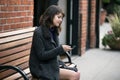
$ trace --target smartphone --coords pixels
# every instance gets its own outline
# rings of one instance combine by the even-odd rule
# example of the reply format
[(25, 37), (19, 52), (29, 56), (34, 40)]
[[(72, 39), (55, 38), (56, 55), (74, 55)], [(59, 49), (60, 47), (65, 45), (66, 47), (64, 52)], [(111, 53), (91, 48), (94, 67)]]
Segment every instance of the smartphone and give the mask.
[(77, 46), (75, 45), (73, 45), (72, 48), (73, 49)]

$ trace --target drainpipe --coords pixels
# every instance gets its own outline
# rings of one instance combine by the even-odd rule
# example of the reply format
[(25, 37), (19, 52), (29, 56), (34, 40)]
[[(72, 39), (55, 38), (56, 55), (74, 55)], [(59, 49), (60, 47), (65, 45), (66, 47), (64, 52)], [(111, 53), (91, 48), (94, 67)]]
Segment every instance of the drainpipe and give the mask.
[(100, 6), (101, 0), (96, 0), (96, 21), (95, 19), (96, 23), (95, 26), (96, 26), (95, 30), (96, 34), (96, 46), (94, 47), (99, 48), (99, 24), (100, 14), (99, 16), (100, 12)]

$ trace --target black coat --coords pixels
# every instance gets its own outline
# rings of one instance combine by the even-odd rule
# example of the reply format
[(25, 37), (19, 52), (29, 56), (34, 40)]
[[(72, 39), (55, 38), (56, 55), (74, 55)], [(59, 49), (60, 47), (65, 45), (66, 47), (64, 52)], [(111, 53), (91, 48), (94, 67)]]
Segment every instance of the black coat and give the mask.
[(46, 34), (44, 30), (46, 30), (48, 31), (48, 35), (50, 36), (50, 32), (49, 29), (47, 29), (47, 28), (43, 30), (43, 27), (38, 27), (34, 32), (33, 36), (33, 40), (31, 50), (29, 64), (30, 69), (32, 76), (37, 77), (35, 78), (39, 78), (43, 80), (59, 80), (59, 65), (57, 57), (59, 54), (64, 53), (64, 51), (61, 45), (59, 46), (58, 47), (59, 42), (58, 44), (58, 37), (56, 33), (55, 40), (54, 40), (50, 37), (51, 38), (47, 38), (43, 35)]

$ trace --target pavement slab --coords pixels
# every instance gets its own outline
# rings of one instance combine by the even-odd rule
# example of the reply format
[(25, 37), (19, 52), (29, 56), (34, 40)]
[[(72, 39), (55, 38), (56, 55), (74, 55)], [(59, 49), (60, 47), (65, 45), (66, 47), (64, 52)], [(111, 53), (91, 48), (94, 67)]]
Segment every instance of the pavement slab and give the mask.
[(91, 49), (87, 51), (86, 52), (86, 53), (81, 56), (72, 56), (72, 60), (76, 65), (77, 63), (77, 66), (81, 74), (81, 76), (80, 80), (120, 80), (120, 68), (119, 70), (120, 66), (120, 51), (113, 51), (109, 49)]

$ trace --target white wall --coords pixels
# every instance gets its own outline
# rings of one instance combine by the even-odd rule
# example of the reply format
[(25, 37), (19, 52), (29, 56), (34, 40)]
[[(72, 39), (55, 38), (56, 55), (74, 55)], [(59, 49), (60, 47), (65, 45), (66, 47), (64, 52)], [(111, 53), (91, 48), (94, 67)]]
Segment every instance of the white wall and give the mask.
[(67, 15), (66, 13), (67, 9), (66, 11), (67, 3), (66, 4), (67, 0), (59, 0), (58, 5), (59, 7), (60, 5), (60, 9), (61, 7), (64, 13), (65, 13), (65, 17), (64, 18), (61, 26), (62, 28), (62, 30), (59, 36), (60, 40), (60, 44), (66, 44), (66, 15)]

